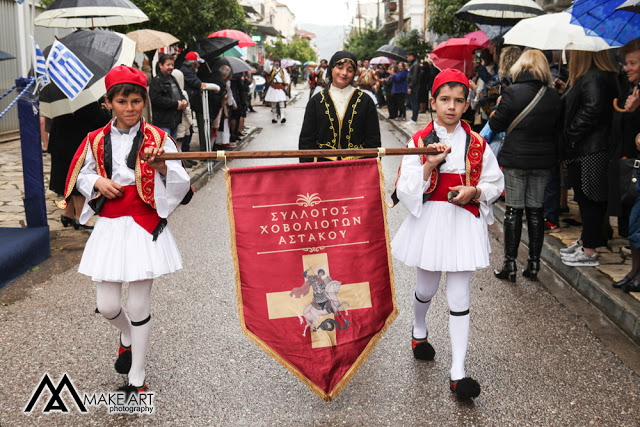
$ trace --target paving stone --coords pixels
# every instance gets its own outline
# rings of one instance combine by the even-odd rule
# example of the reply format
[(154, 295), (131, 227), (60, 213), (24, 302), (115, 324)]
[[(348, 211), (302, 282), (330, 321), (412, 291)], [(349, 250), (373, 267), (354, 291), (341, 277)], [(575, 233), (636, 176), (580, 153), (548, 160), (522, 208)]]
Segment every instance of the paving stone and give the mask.
[(609, 276), (614, 282), (622, 279), (630, 270), (630, 266), (625, 264), (612, 264), (608, 265), (601, 265), (596, 268), (603, 273)]
[(601, 265), (606, 264), (621, 264), (624, 262), (624, 258), (619, 254), (621, 253), (599, 253), (599, 257), (598, 258)]
[(21, 206), (3, 205), (5, 206), (0, 206), (0, 213), (19, 213), (24, 212), (24, 208), (25, 207)]

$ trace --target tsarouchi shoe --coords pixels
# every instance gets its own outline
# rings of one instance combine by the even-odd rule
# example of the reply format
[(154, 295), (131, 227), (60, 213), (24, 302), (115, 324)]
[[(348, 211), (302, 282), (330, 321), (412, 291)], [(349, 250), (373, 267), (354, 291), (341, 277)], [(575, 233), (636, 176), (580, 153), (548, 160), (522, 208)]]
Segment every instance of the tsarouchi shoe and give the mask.
[(427, 337), (420, 339), (416, 339), (413, 335), (413, 330), (412, 333), (412, 348), (415, 359), (422, 360), (430, 361), (434, 359), (435, 355), (435, 350), (432, 345), (428, 342)]
[(120, 339), (119, 350), (117, 359), (115, 363), (115, 369), (118, 373), (123, 374), (128, 374), (131, 368), (132, 360), (131, 346), (126, 347), (122, 345), (121, 337)]
[(481, 391), (480, 385), (477, 381), (470, 377), (466, 377), (459, 380), (450, 380), (449, 383), (450, 390), (455, 393), (458, 398), (462, 400), (466, 400), (478, 397)]

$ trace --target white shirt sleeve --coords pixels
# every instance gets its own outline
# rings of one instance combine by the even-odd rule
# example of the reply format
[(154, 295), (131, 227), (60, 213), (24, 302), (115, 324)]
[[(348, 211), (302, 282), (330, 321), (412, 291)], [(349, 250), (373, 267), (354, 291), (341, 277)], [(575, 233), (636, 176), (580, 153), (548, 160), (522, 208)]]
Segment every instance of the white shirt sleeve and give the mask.
[(482, 216), (489, 225), (494, 223), (494, 219), (492, 205), (502, 193), (504, 189), (504, 175), (500, 169), (496, 158), (492, 151), (487, 145), (484, 152), (482, 173), (477, 187), (481, 190), (481, 194), (478, 199), (480, 203), (480, 212)]
[(423, 204), (423, 195), (430, 183), (430, 178), (426, 181), (423, 179), (424, 175), (424, 169), (420, 162), (419, 155), (407, 155), (403, 157), (399, 178), (396, 189), (396, 194), (402, 205), (408, 210), (411, 215), (418, 217), (421, 215)]
[[(155, 173), (155, 181), (154, 194), (156, 205), (156, 211), (161, 218), (167, 218), (169, 215), (180, 203), (189, 190), (190, 186), (190, 177), (179, 160), (166, 160), (167, 170), (167, 174), (164, 178), (157, 170)], [(172, 139), (167, 136), (164, 146), (165, 153), (176, 153), (177, 149)]]
[[(76, 187), (81, 194), (85, 197), (83, 208), (80, 217), (79, 222), (84, 225), (95, 213), (88, 203), (93, 198), (97, 195), (97, 191), (94, 188), (95, 183), (100, 176), (96, 173), (96, 162), (90, 147), (88, 147), (86, 156), (76, 182)], [(68, 203), (72, 203), (70, 200)]]

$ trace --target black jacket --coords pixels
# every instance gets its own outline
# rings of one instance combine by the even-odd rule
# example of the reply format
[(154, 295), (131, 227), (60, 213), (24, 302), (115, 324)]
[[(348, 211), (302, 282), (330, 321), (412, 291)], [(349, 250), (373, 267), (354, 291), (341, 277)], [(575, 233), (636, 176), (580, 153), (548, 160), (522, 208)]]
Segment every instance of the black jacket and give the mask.
[[(299, 139), (299, 150), (366, 148), (376, 148), (381, 146), (381, 142), (378, 113), (371, 97), (357, 88), (354, 92), (348, 104), (344, 120), (340, 122), (327, 88), (311, 98), (307, 105), (304, 120)], [(300, 162), (308, 162), (314, 160), (300, 158)], [(326, 157), (333, 157), (329, 150)], [(318, 158), (318, 161), (329, 160), (326, 158)]]
[(180, 70), (184, 76), (184, 88), (188, 95), (191, 109), (196, 112), (202, 112), (202, 108), (201, 89), (202, 82), (195, 72), (190, 68), (184, 65), (181, 65)]
[(564, 95), (562, 99), (564, 103), (564, 127), (563, 138), (564, 150), (563, 159), (575, 159), (586, 155), (608, 150), (609, 144), (613, 109), (612, 105), (613, 99), (617, 97), (616, 76), (613, 72), (602, 71), (594, 66), (583, 76)]
[(407, 77), (407, 81), (408, 89), (417, 90), (420, 84), (420, 63), (416, 58), (412, 63), (409, 69), (409, 72)]
[[(173, 76), (168, 76), (160, 73), (152, 80), (149, 93), (152, 109), (152, 124), (158, 127), (165, 128), (176, 128), (181, 121), (182, 111), (177, 109), (178, 105), (178, 100), (175, 101), (171, 85), (171, 79), (179, 89), (177, 82)], [(179, 100), (185, 99), (181, 94)]]
[[(498, 156), (498, 160), (501, 167), (523, 169), (549, 169), (558, 161), (557, 137), (561, 130), (562, 106), (560, 97), (554, 89), (548, 88), (539, 102), (505, 138), (504, 144)], [(505, 132), (514, 120), (530, 103), (544, 84), (525, 71), (519, 77), (517, 81), (503, 91), (502, 98), (489, 122), (491, 129), (495, 132)]]

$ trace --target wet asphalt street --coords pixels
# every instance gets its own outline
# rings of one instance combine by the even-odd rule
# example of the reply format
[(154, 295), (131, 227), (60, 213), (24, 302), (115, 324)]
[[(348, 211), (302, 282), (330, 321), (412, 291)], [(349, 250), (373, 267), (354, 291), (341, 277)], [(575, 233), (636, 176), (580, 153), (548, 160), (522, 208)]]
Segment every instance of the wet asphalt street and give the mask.
[[(65, 372), (80, 393), (111, 392), (126, 380), (113, 370), (118, 334), (99, 314), (95, 314), (95, 290), (90, 281), (73, 268), (31, 289), (26, 297), (0, 308), (0, 367), (0, 426), (51, 425), (242, 425), (261, 426), (304, 425), (388, 425), (399, 426), (438, 425), (548, 425), (640, 426), (640, 378), (597, 338), (579, 317), (564, 306), (540, 284), (519, 277), (516, 285), (495, 280), (489, 268), (472, 275), (471, 306), (471, 334), (466, 366), (467, 374), (479, 380), (483, 393), (472, 403), (458, 402), (447, 387), (450, 358), (447, 306), (443, 288), (435, 297), (428, 316), (430, 339), (437, 352), (435, 362), (415, 362), (410, 347), (415, 270), (394, 261), (396, 295), (400, 314), (345, 390), (331, 403), (320, 398), (243, 335), (238, 320), (234, 274), (230, 247), (224, 175), (218, 170), (197, 193), (189, 205), (178, 208), (168, 221), (181, 251), (185, 269), (155, 281), (152, 299), (152, 331), (147, 363), (147, 382), (156, 394), (154, 415), (109, 415), (105, 408), (91, 408), (87, 414), (79, 414), (68, 392), (61, 393), (71, 412), (42, 414), (48, 391), (28, 416), (22, 412), (42, 376), (49, 372), (55, 384)], [(297, 102), (287, 108), (287, 124), (272, 124), (268, 108), (258, 106), (247, 122), (263, 129), (243, 150), (295, 149), (308, 95), (306, 90)], [(382, 160), (387, 195), (391, 194), (400, 158), (389, 157)], [(401, 147), (406, 142), (383, 121), (381, 125), (384, 147)], [(398, 206), (387, 213), (392, 237), (407, 212)], [(293, 162), (286, 160), (234, 160), (227, 165), (233, 167)], [(492, 267), (499, 265), (502, 253), (501, 242), (492, 236)]]

